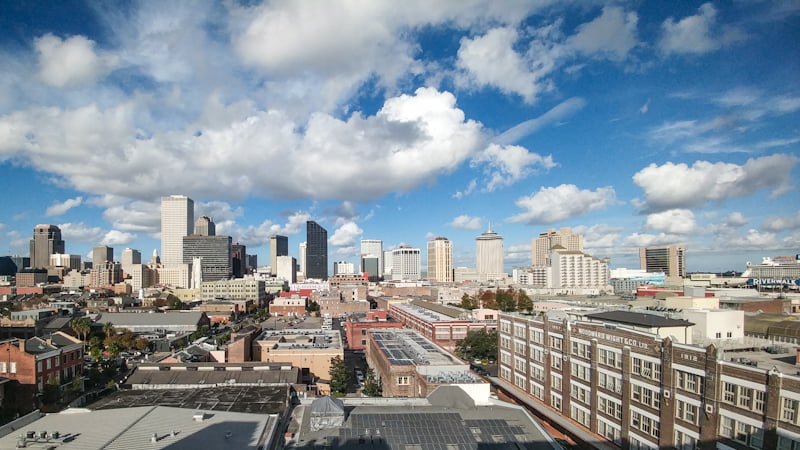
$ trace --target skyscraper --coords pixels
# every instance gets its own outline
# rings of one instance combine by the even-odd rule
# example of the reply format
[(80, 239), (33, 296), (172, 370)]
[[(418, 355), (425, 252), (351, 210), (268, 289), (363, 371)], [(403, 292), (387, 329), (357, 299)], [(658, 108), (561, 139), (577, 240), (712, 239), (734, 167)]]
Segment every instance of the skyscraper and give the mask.
[(216, 281), (230, 278), (232, 273), (231, 252), (231, 237), (227, 236), (210, 236), (190, 235), (182, 237), (184, 264), (194, 264), (194, 259), (199, 257), (202, 267), (202, 281)]
[(247, 263), (246, 246), (242, 245), (237, 242), (231, 243), (231, 255), (232, 273), (234, 278), (242, 278), (247, 271)]
[(288, 256), (288, 237), (279, 235), (274, 235), (270, 237), (270, 258), (271, 272), (272, 276), (277, 275), (277, 258), (280, 256)]
[(92, 259), (93, 267), (99, 264), (107, 262), (113, 262), (114, 258), (113, 253), (113, 248), (104, 245), (93, 248), (92, 253)]
[(437, 237), (427, 242), (427, 275), (428, 279), (439, 282), (453, 282), (453, 253), (452, 242), (444, 237)]
[(44, 225), (38, 225), (34, 228), (33, 237), (30, 241), (30, 267), (39, 268), (49, 265), (50, 255), (58, 253), (62, 254), (65, 253), (65, 244), (61, 237), (61, 231), (58, 226), (42, 224)]
[(503, 237), (499, 235), (490, 229), (480, 235), (476, 239), (476, 270), (481, 280), (494, 279), (505, 273), (504, 268)]
[[(370, 239), (362, 239), (360, 246), (360, 254), (362, 258), (366, 256), (378, 257), (378, 273), (369, 275), (376, 275), (379, 277), (383, 275), (384, 271), (384, 256), (382, 240)], [(361, 270), (362, 272), (366, 271), (362, 266)]]
[(309, 278), (327, 280), (328, 276), (328, 260), (327, 237), (327, 230), (313, 221), (307, 221), (306, 260), (306, 270), (305, 275), (307, 280)]
[(204, 236), (215, 236), (215, 224), (212, 219), (206, 216), (202, 216), (197, 219), (194, 225), (194, 234)]
[(183, 195), (174, 195), (167, 197), (162, 197), (161, 202), (161, 243), (162, 247), (161, 256), (161, 262), (166, 266), (184, 263), (183, 252), (183, 237), (192, 234), (194, 223), (194, 204), (193, 200)]
[(421, 266), (420, 249), (404, 245), (392, 251), (392, 280), (408, 280), (412, 281), (421, 279)]
[(640, 268), (648, 272), (664, 272), (667, 278), (681, 278), (686, 276), (686, 249), (682, 246), (673, 245), (669, 246), (662, 246), (639, 248), (640, 262)]
[(554, 229), (549, 229), (545, 232), (540, 233), (538, 238), (532, 239), (531, 246), (531, 266), (550, 266), (550, 251), (555, 245), (559, 245), (568, 251), (583, 252), (583, 239), (582, 235), (572, 233), (570, 227), (563, 227), (558, 230)]

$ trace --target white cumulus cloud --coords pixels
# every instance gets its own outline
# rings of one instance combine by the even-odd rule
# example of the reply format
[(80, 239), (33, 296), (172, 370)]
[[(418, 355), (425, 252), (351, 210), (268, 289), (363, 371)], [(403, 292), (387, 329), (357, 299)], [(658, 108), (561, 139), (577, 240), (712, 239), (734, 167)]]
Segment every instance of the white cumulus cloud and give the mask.
[(791, 230), (800, 228), (800, 211), (799, 211), (793, 215), (783, 216), (770, 216), (765, 219), (762, 227), (766, 230), (772, 232), (777, 232), (785, 230)]
[(330, 245), (338, 247), (353, 247), (357, 239), (360, 239), (360, 236), (363, 235), (363, 230), (354, 222), (350, 221), (341, 225), (328, 240)]
[(652, 164), (633, 175), (633, 181), (644, 190), (644, 210), (651, 212), (657, 212), (671, 209), (699, 207), (711, 201), (716, 201), (747, 196), (763, 189), (772, 189), (771, 196), (775, 197), (785, 193), (792, 189), (791, 171), (800, 159), (793, 155), (777, 154), (750, 159), (743, 165), (719, 162), (697, 161), (691, 166), (683, 163), (677, 164), (669, 162), (662, 165)]
[(596, 54), (605, 56), (613, 60), (621, 60), (625, 58), (630, 50), (638, 44), (637, 31), (638, 15), (634, 12), (626, 13), (622, 8), (609, 6), (603, 8), (602, 14), (595, 19), (578, 27), (578, 32), (567, 40), (567, 45), (585, 54)]
[(518, 198), (515, 203), (523, 212), (507, 219), (511, 222), (531, 224), (551, 224), (586, 214), (592, 211), (605, 209), (614, 203), (616, 195), (613, 187), (603, 187), (593, 190), (580, 189), (572, 184), (564, 184), (554, 187), (543, 187), (537, 192), (529, 196)]
[(485, 190), (491, 192), (499, 187), (508, 186), (527, 177), (539, 168), (547, 170), (556, 166), (551, 155), (543, 156), (529, 151), (523, 147), (511, 145), (505, 146), (500, 146), (496, 144), (492, 144), (471, 160), (470, 166), (475, 167), (484, 165), (484, 172), (488, 178), (486, 183)]
[(59, 203), (55, 203), (48, 207), (45, 212), (45, 216), (57, 216), (61, 215), (65, 213), (72, 208), (79, 206), (83, 203), (83, 197), (79, 196), (72, 199), (68, 199), (63, 202)]
[(466, 215), (461, 215), (454, 218), (449, 224), (450, 227), (461, 229), (476, 230), (481, 228), (482, 220), (478, 217), (473, 217)]
[(669, 234), (687, 234), (695, 232), (697, 227), (694, 215), (691, 210), (685, 209), (673, 209), (648, 215), (645, 226), (645, 229), (663, 232)]
[(743, 32), (731, 26), (723, 27), (717, 26), (717, 11), (711, 3), (705, 3), (699, 7), (698, 14), (686, 17), (678, 21), (671, 17), (662, 22), (661, 33), (658, 44), (659, 49), (666, 54), (704, 54), (718, 49), (727, 44), (747, 38)]
[(95, 42), (82, 36), (73, 36), (64, 40), (51, 34), (47, 34), (35, 40), (35, 45), (39, 58), (39, 77), (47, 84), (61, 88), (78, 86), (95, 82), (107, 74), (117, 66), (119, 58), (110, 54), (99, 53), (95, 51)]

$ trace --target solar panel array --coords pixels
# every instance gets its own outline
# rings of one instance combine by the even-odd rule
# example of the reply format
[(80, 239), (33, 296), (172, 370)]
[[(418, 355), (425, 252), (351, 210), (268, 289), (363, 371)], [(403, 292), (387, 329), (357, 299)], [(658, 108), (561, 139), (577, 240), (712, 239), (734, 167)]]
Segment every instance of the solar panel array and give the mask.
[(344, 427), (340, 428), (338, 436), (328, 440), (328, 444), (333, 448), (342, 448), (357, 445), (376, 445), (380, 448), (402, 449), (414, 447), (424, 450), (477, 449), (488, 444), (494, 448), (500, 448), (506, 445), (510, 448), (536, 448), (532, 441), (526, 439), (523, 427), (498, 419), (484, 419), (464, 420), (459, 413), (398, 413), (392, 414), (380, 413), (378, 414), (352, 414)]

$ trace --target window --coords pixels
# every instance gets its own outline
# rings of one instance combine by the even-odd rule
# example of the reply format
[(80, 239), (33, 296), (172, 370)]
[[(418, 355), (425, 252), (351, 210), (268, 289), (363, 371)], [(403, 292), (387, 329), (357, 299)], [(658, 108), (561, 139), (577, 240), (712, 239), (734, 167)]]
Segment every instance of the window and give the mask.
[(561, 337), (551, 336), (550, 337), (550, 347), (557, 350), (562, 350), (563, 343), (563, 339)]
[(739, 394), (737, 400), (738, 406), (749, 409), (752, 409), (753, 389), (746, 388), (739, 386)]
[(11, 362), (10, 365), (10, 373), (14, 374), (17, 373), (17, 363), (15, 362)]
[(766, 392), (762, 391), (755, 391), (755, 398), (753, 406), (753, 409), (758, 412), (765, 412), (766, 396)]
[(796, 400), (791, 399), (787, 398), (783, 398), (781, 416), (781, 420), (794, 424), (800, 424), (798, 421), (798, 407), (800, 403)]
[(602, 436), (620, 446), (622, 443), (620, 430), (602, 421), (598, 421), (598, 433)]
[(614, 351), (603, 349), (599, 349), (599, 360), (601, 364), (612, 367), (617, 368), (621, 368), (622, 366), (621, 355)]
[(800, 450), (800, 442), (784, 436), (778, 436), (778, 443), (777, 450)]
[(511, 347), (511, 339), (507, 337), (503, 336), (501, 336), (500, 341), (500, 346), (503, 348), (510, 349)]
[(526, 363), (525, 359), (517, 357), (515, 357), (515, 369), (519, 371), (524, 372), (525, 370)]
[(737, 421), (731, 418), (723, 416), (720, 423), (720, 435), (734, 440), (756, 449), (761, 449), (763, 445), (763, 428)]
[(610, 375), (603, 372), (598, 372), (598, 384), (600, 387), (619, 394), (623, 393), (622, 392), (622, 378)]
[(703, 377), (698, 375), (678, 370), (674, 371), (676, 372), (677, 386), (682, 389), (694, 393), (702, 394), (703, 390)]
[(591, 379), (591, 371), (590, 367), (588, 367), (572, 362), (571, 365), (571, 376), (585, 381), (590, 383)]
[(675, 447), (680, 450), (695, 450), (697, 447), (697, 439), (684, 433), (680, 431), (675, 431)]
[(524, 341), (519, 341), (515, 340), (515, 352), (519, 354), (524, 354), (526, 351), (526, 346)]
[(572, 419), (588, 428), (590, 425), (590, 414), (581, 408), (578, 408), (574, 406), (571, 406), (570, 416)]
[(724, 382), (724, 392), (723, 401), (730, 404), (735, 404), (735, 400), (736, 396), (737, 386), (731, 383)]
[(575, 399), (583, 403), (589, 404), (590, 395), (589, 391), (576, 384), (570, 384), (570, 396)]
[(555, 390), (560, 391), (562, 390), (562, 377), (559, 375), (552, 374), (554, 375), (551, 375), (551, 388)]
[(544, 361), (544, 355), (543, 350), (538, 348), (532, 347), (530, 350), (530, 359), (537, 362), (543, 363)]
[(521, 324), (515, 324), (514, 327), (514, 335), (517, 337), (524, 338), (525, 336), (525, 326)]
[(536, 384), (532, 383), (530, 385), (530, 392), (532, 396), (538, 399), (543, 399), (543, 391), (542, 387)]
[(551, 354), (551, 367), (554, 369), (561, 370), (562, 368), (562, 360), (561, 355), (557, 354)]
[(572, 342), (572, 354), (580, 357), (589, 359), (591, 356), (591, 346), (583, 343), (577, 342)]
[(633, 373), (640, 376), (658, 381), (661, 377), (661, 364), (641, 359), (642, 358), (632, 357), (632, 367), (631, 369)]
[(7, 371), (7, 366), (5, 362), (0, 362), (0, 373), (6, 373)]
[(604, 397), (598, 397), (598, 409), (612, 417), (616, 418), (618, 420), (622, 420), (622, 407), (621, 403), (608, 399)]
[(515, 385), (521, 389), (524, 390), (526, 389), (526, 380), (524, 375), (517, 373), (515, 373)]
[(677, 402), (677, 417), (687, 422), (697, 425), (698, 411), (699, 407), (695, 405), (679, 400)]
[(410, 383), (410, 377), (406, 376), (398, 376), (397, 379), (397, 385), (409, 385)]
[(562, 400), (560, 396), (552, 393), (551, 398), (551, 406), (558, 411), (561, 411), (562, 405)]
[(511, 362), (511, 356), (510, 354), (502, 351), (500, 355), (501, 363), (506, 364), (510, 364)]
[(631, 390), (632, 398), (642, 404), (658, 409), (660, 406), (660, 392), (638, 385), (632, 385)]
[(634, 411), (631, 415), (631, 426), (636, 429), (646, 434), (650, 435), (654, 437), (658, 437), (659, 433), (659, 425), (658, 421), (653, 419), (649, 417)]
[(531, 364), (530, 370), (531, 378), (536, 380), (543, 381), (544, 379), (544, 371), (542, 367)]
[(532, 328), (531, 327), (529, 331), (530, 333), (530, 341), (534, 343), (541, 344), (544, 342), (543, 336), (543, 332), (540, 330)]

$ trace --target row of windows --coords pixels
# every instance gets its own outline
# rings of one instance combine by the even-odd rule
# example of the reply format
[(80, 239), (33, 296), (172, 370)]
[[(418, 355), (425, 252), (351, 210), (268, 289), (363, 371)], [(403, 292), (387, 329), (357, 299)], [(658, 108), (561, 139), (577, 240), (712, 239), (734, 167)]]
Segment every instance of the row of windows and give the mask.
[(723, 402), (738, 406), (739, 407), (758, 412), (764, 412), (766, 400), (766, 392), (753, 389), (727, 382), (723, 382)]
[(720, 435), (734, 440), (750, 447), (757, 449), (761, 449), (763, 444), (763, 429), (752, 425), (737, 421), (731, 418), (723, 416), (720, 423)]
[(632, 365), (631, 370), (634, 374), (657, 381), (661, 379), (661, 364), (641, 359), (634, 356), (632, 359)]
[(699, 414), (699, 406), (679, 400), (677, 402), (677, 407), (676, 416), (681, 419), (685, 421), (693, 424), (698, 426)]
[(658, 421), (634, 411), (631, 415), (631, 427), (644, 433), (652, 436), (658, 438), (659, 436), (659, 423)]
[(676, 386), (681, 389), (692, 393), (701, 394), (703, 393), (703, 385), (704, 377), (702, 376), (682, 371), (676, 369), (675, 373), (676, 377)]
[(631, 393), (633, 400), (656, 409), (660, 408), (660, 392), (656, 390), (652, 390), (646, 387), (638, 385), (632, 385), (631, 389)]

